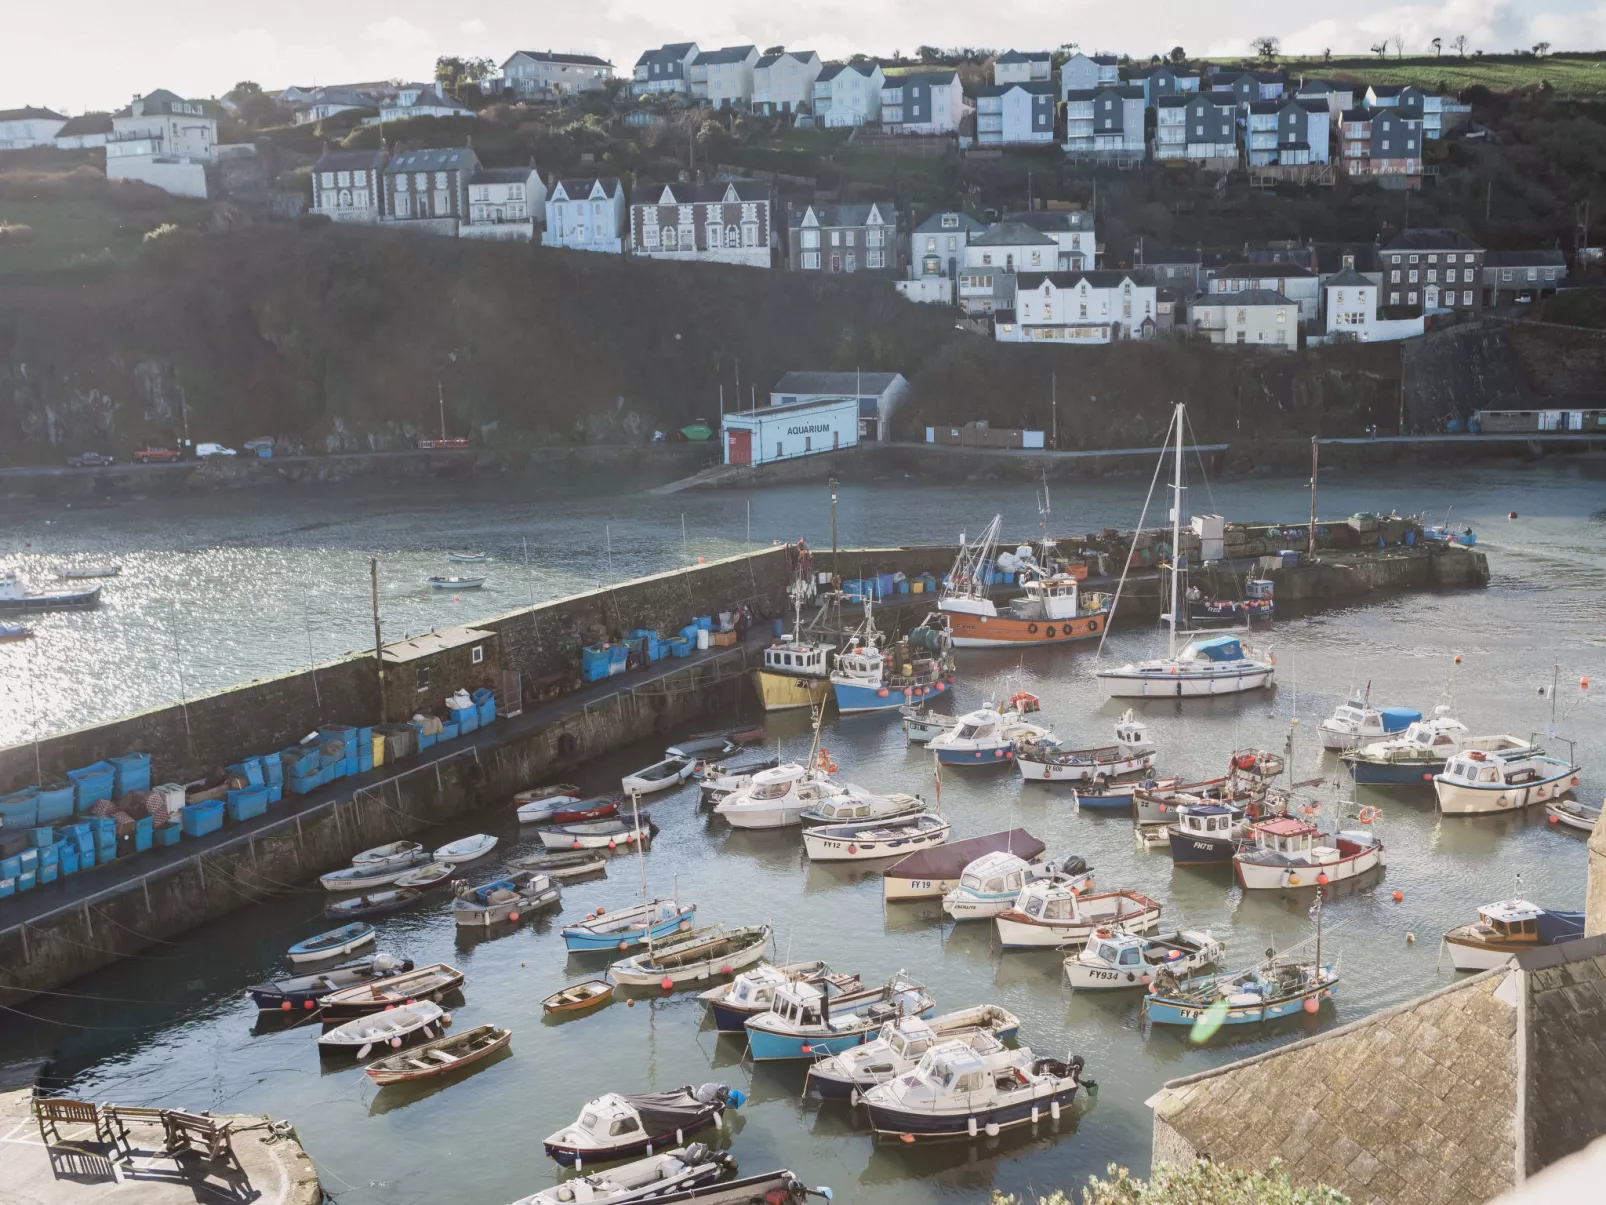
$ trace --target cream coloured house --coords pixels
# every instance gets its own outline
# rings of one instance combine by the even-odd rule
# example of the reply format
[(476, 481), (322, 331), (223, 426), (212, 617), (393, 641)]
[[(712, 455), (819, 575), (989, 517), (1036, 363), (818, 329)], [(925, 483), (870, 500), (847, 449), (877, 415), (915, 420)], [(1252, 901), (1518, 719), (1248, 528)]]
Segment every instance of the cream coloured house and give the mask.
[(1202, 295), (1192, 303), (1192, 333), (1214, 343), (1238, 346), (1255, 346), (1270, 350), (1293, 351), (1298, 349), (1299, 304), (1282, 294), (1268, 289), (1246, 289), (1237, 293)]
[(217, 162), (217, 122), (198, 101), (186, 100), (167, 90), (158, 90), (144, 96), (136, 96), (128, 107), (112, 116), (112, 133), (106, 137), (106, 173), (109, 180), (140, 180), (178, 196), (207, 197), (206, 167)]
[(752, 105), (754, 111), (762, 114), (795, 113), (808, 107), (812, 103), (814, 82), (822, 72), (822, 64), (817, 52), (806, 51), (785, 51), (761, 56), (753, 66)]
[(459, 237), (509, 241), (534, 242), (536, 228), (544, 217), (547, 189), (535, 167), (480, 168), (471, 174), (468, 181), (468, 216), (459, 228)]

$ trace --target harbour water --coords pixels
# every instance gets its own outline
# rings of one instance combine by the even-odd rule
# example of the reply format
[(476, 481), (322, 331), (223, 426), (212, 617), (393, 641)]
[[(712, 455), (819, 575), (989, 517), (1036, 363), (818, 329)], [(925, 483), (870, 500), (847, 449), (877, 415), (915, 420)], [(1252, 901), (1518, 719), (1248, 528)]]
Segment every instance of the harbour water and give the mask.
[[(1370, 795), (1389, 854), (1386, 871), (1336, 892), (1325, 913), (1324, 952), (1340, 960), (1338, 999), (1318, 1014), (1191, 1044), (1184, 1033), (1143, 1033), (1136, 994), (1067, 994), (1055, 953), (1001, 953), (988, 924), (947, 922), (935, 905), (883, 906), (874, 872), (808, 865), (797, 833), (732, 832), (685, 792), (650, 802), (660, 833), (645, 861), (650, 890), (698, 903), (700, 922), (773, 923), (779, 957), (818, 958), (875, 979), (905, 968), (925, 981), (942, 1010), (993, 1000), (1022, 1017), (1021, 1041), (1043, 1055), (1082, 1054), (1101, 1088), (1055, 1131), (932, 1147), (872, 1144), (861, 1115), (801, 1097), (804, 1068), (745, 1062), (737, 1039), (715, 1036), (692, 992), (651, 992), (557, 1026), (540, 1019), (541, 996), (604, 969), (608, 960), (565, 956), (560, 921), (629, 903), (640, 890), (637, 860), (616, 858), (606, 879), (567, 887), (562, 911), (486, 937), (459, 936), (438, 890), (417, 908), (377, 920), (382, 948), (421, 962), (450, 961), (468, 975), (458, 1027), (494, 1022), (515, 1031), (510, 1055), (455, 1082), (377, 1092), (352, 1065), (320, 1066), (312, 1030), (261, 1025), (242, 988), (284, 971), (283, 948), (322, 928), (323, 891), (300, 887), (28, 1003), (0, 1027), (0, 1060), (46, 1056), (72, 1096), (289, 1117), (332, 1191), (348, 1202), (456, 1201), (500, 1205), (555, 1181), (538, 1143), (596, 1094), (721, 1080), (751, 1093), (725, 1136), (746, 1172), (782, 1165), (850, 1200), (886, 1205), (975, 1200), (983, 1191), (1071, 1188), (1112, 1162), (1146, 1168), (1151, 1124), (1142, 1102), (1164, 1081), (1349, 1021), (1452, 980), (1437, 937), (1486, 902), (1518, 893), (1552, 907), (1580, 907), (1586, 869), (1583, 836), (1545, 824), (1543, 814), (1441, 820), (1428, 793)], [(0, 648), (8, 683), (31, 680), (31, 704), (6, 691), (3, 739), (19, 739), (176, 698), (179, 672), (192, 693), (306, 664), (309, 628), (316, 659), (367, 645), (367, 556), (380, 554), (387, 635), (498, 612), (597, 583), (741, 549), (782, 537), (830, 543), (827, 492), (819, 486), (653, 500), (604, 490), (538, 491), (503, 482), (400, 495), (346, 491), (135, 503), (113, 511), (9, 515), (4, 563), (33, 575), (65, 558), (123, 562), (99, 614), (40, 617), (33, 649)], [(1447, 692), (1474, 731), (1539, 732), (1574, 738), (1588, 801), (1606, 791), (1606, 735), (1596, 697), (1578, 682), (1606, 682), (1606, 473), (1587, 464), (1463, 474), (1336, 478), (1324, 484), (1322, 512), (1445, 510), (1477, 527), (1493, 575), (1487, 591), (1387, 597), (1356, 607), (1280, 617), (1268, 638), (1279, 662), (1277, 690), (1241, 698), (1144, 704), (1163, 768), (1194, 776), (1220, 772), (1234, 747), (1280, 747), (1296, 717), (1296, 777), (1326, 773), (1312, 730), (1346, 694), (1370, 682), (1373, 701), (1429, 709)], [(1162, 925), (1211, 929), (1235, 966), (1309, 935), (1310, 891), (1242, 894), (1226, 869), (1182, 868), (1135, 847), (1127, 817), (1074, 812), (1067, 796), (1001, 771), (945, 772), (940, 799), (960, 838), (1017, 824), (1095, 866), (1100, 888), (1131, 887), (1163, 900)], [(842, 546), (948, 542), (1002, 510), (1012, 536), (1035, 531), (1038, 514), (1029, 488), (885, 482), (841, 488), (837, 535)], [(1038, 694), (1056, 733), (1086, 744), (1106, 740), (1120, 707), (1099, 697), (1090, 648), (961, 654), (956, 706), (967, 707), (1017, 684)], [(934, 792), (929, 755), (906, 746), (893, 718), (830, 718), (824, 741), (845, 777), (874, 789)], [(1077, 532), (1133, 523), (1148, 481), (1119, 480), (1055, 489), (1053, 530)], [(1188, 508), (1240, 519), (1294, 519), (1308, 504), (1303, 481), (1249, 480), (1194, 489)], [(488, 590), (453, 600), (419, 584), (444, 566), (443, 549), (470, 544), (493, 552)], [(533, 846), (505, 810), (471, 818), (440, 840), (482, 829), (503, 838), (497, 854), (463, 873), (489, 879), (506, 855)], [(600, 792), (659, 754), (643, 745), (583, 769), (579, 785)], [(807, 751), (807, 719), (795, 713), (767, 719), (767, 740), (785, 756)], [(1114, 632), (1105, 660), (1152, 654), (1164, 638), (1146, 627)]]

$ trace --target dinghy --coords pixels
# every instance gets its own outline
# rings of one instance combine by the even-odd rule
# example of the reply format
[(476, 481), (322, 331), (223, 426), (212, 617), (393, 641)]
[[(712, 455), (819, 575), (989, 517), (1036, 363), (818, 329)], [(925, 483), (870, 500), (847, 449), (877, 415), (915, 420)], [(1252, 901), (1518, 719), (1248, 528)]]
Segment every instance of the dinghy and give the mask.
[(580, 878), (606, 871), (607, 857), (589, 851), (571, 852), (560, 854), (541, 854), (508, 860), (510, 869), (535, 871), (562, 881)]
[(382, 1011), (347, 1022), (323, 1034), (317, 1039), (320, 1055), (327, 1057), (352, 1057), (363, 1059), (373, 1050), (382, 1046), (398, 1048), (419, 1035), (429, 1040), (437, 1036), (437, 1027), (443, 1029), (450, 1020), (439, 1005), (429, 1001), (420, 1001)]
[(401, 888), (427, 888), (435, 885), (450, 877), (454, 871), (454, 867), (449, 863), (433, 861), (406, 872), (394, 880), (394, 886)]
[(958, 886), (943, 896), (942, 909), (956, 920), (988, 919), (1012, 908), (1025, 884), (1056, 877), (1064, 878), (1080, 893), (1094, 890), (1093, 871), (1082, 857), (1071, 855), (1057, 863), (1031, 862), (1007, 851), (996, 851), (985, 855), (964, 867), (960, 875)]
[(324, 889), (331, 892), (350, 891), (363, 891), (392, 884), (412, 870), (430, 864), (429, 856), (421, 850), (414, 854), (393, 860), (348, 867), (321, 875), (319, 880)]
[(435, 861), (459, 864), (475, 860), (490, 853), (498, 843), (498, 838), (485, 834), (477, 834), (451, 842), (436, 849), (433, 856)]
[(405, 841), (398, 841), (366, 850), (354, 856), (352, 860), (352, 866), (370, 866), (400, 860), (404, 861), (424, 852), (421, 844)]
[(679, 786), (689, 779), (697, 763), (693, 757), (670, 756), (650, 766), (622, 778), (621, 783), (626, 795), (643, 795)]
[(701, 982), (747, 968), (762, 959), (770, 940), (770, 926), (756, 925), (727, 930), (717, 926), (702, 930), (695, 930), (651, 948), (646, 952), (617, 961), (609, 969), (609, 977), (620, 986), (657, 986)]
[(561, 809), (553, 813), (551, 823), (555, 825), (568, 825), (620, 817), (620, 801), (615, 797), (595, 797)]
[(413, 963), (385, 953), (378, 953), (333, 967), (326, 971), (251, 985), (246, 990), (261, 1012), (313, 1009), (316, 999), (332, 992), (397, 975), (413, 969)]
[(734, 751), (735, 745), (723, 734), (708, 734), (688, 738), (666, 748), (665, 753), (666, 758), (691, 760), (695, 762), (704, 761), (715, 755), (724, 755)]
[(819, 978), (840, 980), (844, 990), (860, 990), (862, 986), (857, 976), (828, 974), (824, 962), (816, 960), (775, 965), (762, 962), (750, 969), (740, 972), (731, 983), (718, 985), (701, 993), (699, 997), (708, 1007), (719, 1032), (743, 1033), (747, 1018), (769, 1010), (777, 986), (803, 979)]
[(1063, 965), (1066, 981), (1074, 990), (1102, 990), (1147, 987), (1158, 969), (1164, 968), (1174, 975), (1185, 977), (1218, 961), (1224, 947), (1207, 932), (1183, 931), (1148, 937), (1099, 929), (1082, 949), (1066, 958)]
[(638, 818), (628, 820), (617, 818), (592, 821), (569, 825), (559, 825), (537, 830), (537, 835), (547, 850), (613, 849), (620, 846), (651, 839), (651, 823), (649, 814), (641, 813)]
[(695, 1087), (687, 1086), (674, 1091), (625, 1095), (610, 1093), (586, 1103), (575, 1122), (544, 1139), (545, 1154), (563, 1166), (582, 1168), (585, 1160), (608, 1161), (650, 1152), (655, 1145), (684, 1144), (684, 1135), (718, 1123), (725, 1108), (738, 1108), (746, 1097), (740, 1090), (711, 1082)]
[(464, 590), (481, 588), (486, 580), (484, 577), (446, 576), (432, 576), (426, 579), (426, 583), (433, 588), (445, 590)]
[(805, 980), (778, 986), (770, 1011), (749, 1018), (745, 1024), (751, 1056), (756, 1060), (816, 1058), (861, 1044), (888, 1022), (903, 1016), (926, 1016), (934, 1011), (934, 1003), (924, 988), (909, 982), (902, 971), (874, 994), (853, 1001), (833, 1000), (819, 981)]
[(576, 785), (564, 783), (517, 792), (513, 798), (516, 813), (520, 823), (545, 823), (550, 821), (554, 812), (560, 808), (578, 804), (583, 797)]
[(1047, 1119), (1058, 1120), (1062, 1111), (1070, 1106), (1080, 1086), (1083, 1058), (1073, 1055), (1065, 1061), (1035, 1057), (1029, 1048), (980, 1053), (965, 1041), (951, 1039), (934, 1045), (922, 1058), (916, 1070), (867, 1089), (862, 1096), (874, 1133), (918, 1138), (995, 1137), (1002, 1130)]
[(588, 980), (561, 990), (546, 997), (541, 1004), (547, 1014), (560, 1015), (577, 1014), (611, 1001), (614, 991), (614, 984), (606, 980)]
[(325, 915), (337, 919), (382, 915), (401, 910), (419, 901), (423, 896), (422, 890), (415, 888), (398, 888), (393, 890), (369, 893), (361, 896), (329, 903), (325, 908)]
[(375, 930), (371, 924), (357, 922), (316, 935), (290, 947), (286, 955), (291, 962), (300, 963), (324, 960), (350, 952), (375, 940)]
[[(514, 1205), (622, 1205), (648, 1200), (658, 1203), (712, 1185), (738, 1169), (734, 1156), (701, 1143), (694, 1143), (600, 1172), (566, 1180), (557, 1185), (519, 1200)], [(751, 1200), (766, 1201), (766, 1196), (756, 1195)], [(700, 1201), (705, 1199), (700, 1191), (694, 1198)]]
[(482, 563), (487, 560), (487, 555), (484, 551), (448, 550), (447, 558), (453, 562), (466, 563)]
[(403, 1083), (461, 1070), (479, 1062), (507, 1046), (511, 1038), (510, 1030), (490, 1025), (482, 1025), (459, 1034), (438, 1038), (400, 1054), (390, 1055), (371, 1064), (365, 1069), (365, 1074), (379, 1086)]
[(459, 885), (451, 907), (456, 926), (463, 927), (488, 926), (505, 921), (515, 921), (540, 909), (559, 902), (561, 891), (549, 876), (529, 871), (517, 871), (505, 877), (477, 886)]
[(980, 1055), (996, 1052), (1019, 1032), (1019, 1020), (1015, 1015), (996, 1005), (980, 1005), (930, 1018), (907, 1017), (885, 1024), (874, 1039), (838, 1054), (826, 1056), (812, 1066), (805, 1077), (805, 1092), (812, 1088), (824, 1099), (857, 1099), (859, 1094), (871, 1087), (914, 1069), (929, 1048), (944, 1040), (962, 1040)]
[(1553, 800), (1545, 805), (1551, 823), (1555, 823), (1586, 832), (1592, 832), (1596, 826), (1602, 811), (1602, 807), (1583, 803), (1575, 800)]
[(325, 1020), (367, 1016), (412, 1001), (427, 999), (437, 1003), (442, 996), (461, 987), (465, 977), (462, 972), (444, 963), (437, 963), (372, 981), (340, 989), (318, 997), (317, 1002)]
[(900, 857), (919, 850), (945, 844), (951, 831), (951, 823), (939, 815), (932, 813), (921, 813), (901, 820), (864, 822), (852, 824), (826, 825), (806, 829), (804, 833), (805, 850), (810, 861), (863, 861)]
[(1078, 811), (1085, 809), (1097, 811), (1132, 812), (1135, 798), (1140, 791), (1170, 792), (1182, 785), (1181, 776), (1168, 776), (1158, 777), (1147, 774), (1119, 780), (1102, 780), (1096, 777), (1090, 784), (1071, 789), (1072, 806)]
[(654, 941), (679, 931), (691, 929), (695, 920), (696, 904), (682, 906), (673, 900), (659, 899), (609, 912), (600, 908), (582, 921), (564, 928), (562, 934), (567, 950), (574, 951), (623, 949), (647, 942), (649, 931)]
[(1015, 905), (995, 917), (995, 925), (1004, 949), (1080, 945), (1098, 928), (1142, 933), (1156, 928), (1161, 910), (1160, 902), (1129, 889), (1083, 895), (1066, 880), (1054, 879), (1025, 885)]

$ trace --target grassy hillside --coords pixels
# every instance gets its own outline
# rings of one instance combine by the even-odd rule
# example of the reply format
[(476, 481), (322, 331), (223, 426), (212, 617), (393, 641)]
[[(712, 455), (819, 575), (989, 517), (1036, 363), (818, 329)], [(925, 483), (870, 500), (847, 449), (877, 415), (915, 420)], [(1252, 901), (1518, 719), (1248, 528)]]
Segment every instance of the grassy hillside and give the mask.
[[(1474, 85), (1497, 91), (1548, 85), (1560, 96), (1579, 98), (1606, 98), (1606, 53), (1561, 53), (1539, 57), (1528, 55), (1489, 55), (1459, 57), (1448, 51), (1442, 55), (1410, 57), (1344, 56), (1329, 60), (1318, 57), (1279, 57), (1275, 66), (1296, 80), (1302, 77), (1337, 78), (1389, 85), (1411, 85), (1455, 95)], [(1210, 60), (1221, 66), (1265, 67), (1266, 60)]]
[(0, 279), (22, 273), (99, 267), (128, 262), (142, 246), (146, 233), (166, 223), (194, 223), (210, 212), (204, 203), (182, 200), (142, 184), (107, 182), (102, 171), (86, 165), (64, 172), (13, 170), (0, 173)]

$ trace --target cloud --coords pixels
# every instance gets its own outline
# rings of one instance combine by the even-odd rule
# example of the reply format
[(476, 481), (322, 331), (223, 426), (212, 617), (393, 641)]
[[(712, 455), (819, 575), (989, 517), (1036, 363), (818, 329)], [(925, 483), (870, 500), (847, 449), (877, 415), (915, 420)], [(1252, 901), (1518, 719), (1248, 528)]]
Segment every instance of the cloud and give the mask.
[(476, 18), (465, 21), (461, 23), (460, 28), (461, 32), (470, 35), (484, 35), (487, 31), (487, 27), (484, 21)]
[(436, 44), (434, 36), (422, 28), (399, 17), (391, 17), (379, 22), (370, 24), (365, 31), (366, 38), (390, 53), (403, 54), (433, 51)]

